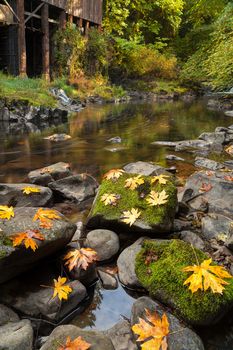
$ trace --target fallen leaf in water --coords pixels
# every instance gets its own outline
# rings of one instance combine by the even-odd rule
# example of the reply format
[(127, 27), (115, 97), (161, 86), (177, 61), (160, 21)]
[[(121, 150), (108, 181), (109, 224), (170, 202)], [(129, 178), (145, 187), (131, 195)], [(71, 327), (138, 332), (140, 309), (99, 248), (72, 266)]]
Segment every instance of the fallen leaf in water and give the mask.
[(214, 187), (209, 183), (210, 184), (205, 183), (202, 183), (202, 185), (199, 189), (199, 192), (208, 192)]
[(129, 211), (125, 211), (122, 213), (122, 217), (121, 221), (132, 226), (137, 219), (141, 216), (141, 212), (137, 209), (133, 208)]
[(149, 196), (146, 200), (150, 206), (157, 206), (162, 205), (167, 203), (168, 199), (169, 196), (166, 193), (164, 189), (163, 191), (159, 192), (151, 191), (150, 195)]
[(225, 289), (224, 285), (230, 284), (222, 278), (232, 278), (232, 276), (226, 271), (224, 267), (220, 266), (210, 266), (212, 259), (208, 260), (204, 260), (200, 265), (188, 266), (183, 269), (184, 272), (192, 272), (192, 274), (184, 283), (184, 285), (190, 284), (189, 289), (194, 293), (199, 289), (205, 291), (210, 288), (213, 293), (218, 293), (222, 294), (223, 290)]
[(27, 249), (30, 248), (34, 251), (38, 248), (38, 246), (35, 240), (36, 239), (42, 241), (45, 239), (43, 235), (37, 230), (32, 230), (28, 229), (23, 232), (20, 232), (10, 237), (10, 238), (13, 242), (13, 246), (15, 247), (20, 245), (23, 244)]
[(67, 278), (58, 276), (58, 280), (54, 279), (54, 292), (53, 297), (54, 299), (57, 295), (60, 301), (61, 299), (67, 300), (69, 295), (72, 291), (72, 289), (69, 285), (65, 285), (66, 281), (67, 283)]
[(80, 336), (72, 341), (71, 342), (71, 338), (68, 336), (66, 340), (66, 344), (65, 345), (58, 348), (58, 350), (88, 350), (91, 346), (92, 345), (83, 340)]
[(166, 184), (168, 180), (170, 177), (170, 176), (162, 174), (161, 175), (155, 176), (153, 176), (151, 180), (151, 184), (153, 184), (157, 182), (160, 184)]
[(68, 260), (64, 264), (69, 266), (68, 267), (69, 271), (73, 270), (76, 266), (78, 268), (80, 267), (85, 270), (87, 269), (90, 264), (98, 260), (98, 256), (96, 251), (90, 248), (82, 248), (80, 249), (76, 249), (69, 252), (65, 255), (64, 260)]
[(136, 188), (142, 184), (144, 184), (144, 181), (142, 177), (140, 176), (142, 175), (140, 175), (130, 178), (126, 179), (125, 182), (125, 188), (127, 188), (131, 190), (135, 190)]
[(167, 317), (165, 313), (163, 315), (161, 319), (159, 315), (155, 310), (152, 315), (152, 313), (146, 309), (146, 317), (147, 321), (139, 317), (139, 323), (134, 325), (132, 329), (135, 334), (139, 336), (137, 340), (141, 342), (145, 341), (141, 346), (141, 350), (166, 350), (168, 346), (167, 343), (167, 336), (169, 333), (169, 322)]
[(39, 193), (41, 192), (40, 188), (36, 187), (24, 187), (22, 190), (24, 194), (29, 195), (33, 193)]
[(44, 228), (49, 229), (53, 226), (53, 224), (52, 220), (59, 219), (57, 220), (61, 219), (61, 217), (58, 213), (57, 211), (50, 209), (39, 208), (36, 213), (33, 219), (33, 221), (39, 220), (40, 222), (40, 227)]
[(13, 218), (14, 216), (14, 210), (12, 206), (10, 207), (4, 205), (0, 205), (0, 218), (2, 219), (6, 219), (10, 220), (12, 216)]
[(106, 205), (104, 206), (111, 205), (116, 206), (119, 199), (120, 199), (120, 195), (114, 194), (104, 194), (102, 195), (100, 200)]
[(227, 181), (233, 182), (233, 176), (228, 175), (230, 176), (224, 176), (224, 179)]
[(113, 169), (109, 171), (102, 177), (105, 178), (107, 180), (115, 180), (119, 179), (119, 177), (123, 175), (124, 171), (123, 169)]

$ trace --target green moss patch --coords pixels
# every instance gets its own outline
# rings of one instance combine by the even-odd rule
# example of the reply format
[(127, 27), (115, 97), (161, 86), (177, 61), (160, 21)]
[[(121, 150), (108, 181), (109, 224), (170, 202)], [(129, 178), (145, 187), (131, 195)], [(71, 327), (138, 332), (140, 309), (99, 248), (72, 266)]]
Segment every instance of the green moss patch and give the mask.
[[(119, 220), (122, 216), (123, 211), (130, 210), (133, 208), (137, 209), (141, 211), (141, 215), (139, 219), (147, 224), (152, 226), (164, 223), (169, 217), (169, 221), (173, 221), (177, 202), (177, 191), (172, 176), (166, 184), (162, 185), (157, 182), (151, 185), (151, 176), (141, 176), (144, 180), (144, 184), (140, 185), (136, 190), (132, 190), (125, 188), (125, 183), (126, 179), (139, 175), (137, 174), (129, 174), (125, 173), (117, 181), (108, 180), (104, 180), (101, 185), (91, 214), (92, 216), (99, 215), (103, 216), (108, 220)], [(158, 192), (165, 190), (169, 197), (167, 203), (159, 206), (149, 206), (146, 200), (151, 190)], [(116, 206), (110, 205), (105, 206), (105, 205), (101, 200), (102, 195), (107, 193), (113, 193), (119, 195), (120, 198)]]
[(192, 324), (206, 325), (214, 323), (226, 313), (233, 304), (233, 279), (228, 279), (229, 284), (225, 288), (223, 295), (213, 293), (209, 290), (205, 292), (199, 290), (192, 294), (188, 287), (183, 285), (184, 281), (190, 276), (190, 273), (183, 272), (182, 269), (187, 266), (197, 264), (196, 256), (200, 263), (209, 258), (206, 254), (196, 249), (194, 254), (194, 248), (188, 243), (178, 240), (173, 240), (169, 241), (145, 241), (141, 250), (137, 256), (136, 261), (136, 273), (140, 282), (150, 292), (151, 296), (172, 307), (187, 321)]

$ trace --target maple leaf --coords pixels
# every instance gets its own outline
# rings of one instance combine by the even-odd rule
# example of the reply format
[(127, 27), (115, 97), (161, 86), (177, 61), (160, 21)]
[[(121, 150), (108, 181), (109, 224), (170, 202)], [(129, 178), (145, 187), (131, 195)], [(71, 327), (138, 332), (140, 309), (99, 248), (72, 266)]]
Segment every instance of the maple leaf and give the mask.
[(36, 239), (42, 241), (45, 239), (43, 235), (37, 230), (32, 230), (28, 229), (30, 230), (25, 230), (24, 232), (20, 232), (9, 238), (13, 241), (13, 246), (15, 247), (20, 245), (23, 243), (27, 249), (30, 248), (34, 251), (38, 248), (38, 246), (35, 240)]
[(51, 209), (47, 209), (39, 208), (36, 213), (33, 219), (33, 221), (39, 220), (40, 222), (40, 227), (47, 228), (45, 229), (50, 229), (52, 226), (53, 225), (52, 220), (57, 219), (61, 219), (61, 218), (57, 211)]
[(149, 196), (146, 200), (150, 206), (157, 206), (162, 205), (166, 203), (167, 203), (168, 197), (164, 189), (163, 191), (159, 192), (151, 191), (151, 192)]
[(66, 300), (68, 299), (68, 295), (72, 292), (72, 288), (68, 285), (65, 285), (66, 281), (67, 283), (67, 278), (65, 277), (60, 277), (59, 275), (58, 280), (54, 279), (54, 292), (53, 297), (54, 299), (57, 295), (60, 301), (61, 300), (63, 299)]
[(228, 181), (232, 182), (233, 180), (233, 176), (227, 175), (229, 176), (224, 176), (224, 178), (227, 182)]
[(169, 323), (166, 314), (163, 315), (161, 319), (156, 311), (152, 314), (146, 308), (146, 318), (148, 322), (141, 318), (139, 318), (139, 323), (134, 325), (132, 329), (135, 334), (139, 335), (138, 341), (145, 341), (141, 346), (141, 350), (167, 350), (167, 338), (166, 338), (169, 333)]
[(210, 184), (205, 183), (202, 183), (202, 185), (199, 190), (199, 192), (208, 192), (214, 187), (209, 183)]
[(41, 192), (40, 188), (36, 187), (31, 187), (27, 186), (29, 187), (25, 187), (22, 189), (23, 193), (23, 194), (30, 195), (32, 193), (39, 193)]
[(116, 180), (121, 176), (122, 176), (125, 171), (122, 169), (113, 169), (109, 171), (102, 177), (105, 178), (107, 180)]
[(40, 170), (40, 174), (42, 174), (51, 173), (52, 171), (50, 168), (46, 167), (45, 167)]
[(141, 212), (137, 209), (133, 208), (129, 211), (124, 211), (122, 214), (122, 218), (121, 220), (125, 223), (130, 225), (131, 227), (135, 221), (141, 216)]
[(13, 218), (14, 216), (14, 211), (12, 206), (10, 207), (9, 207), (5, 205), (0, 205), (0, 219), (6, 219), (10, 220), (12, 216)]
[(64, 260), (68, 260), (65, 263), (65, 265), (68, 265), (69, 271), (73, 270), (77, 265), (77, 268), (81, 267), (82, 269), (86, 270), (89, 265), (90, 264), (98, 260), (97, 252), (94, 250), (90, 248), (82, 248), (80, 249), (76, 249), (69, 252), (65, 255)]
[(153, 176), (151, 180), (151, 184), (153, 184), (158, 181), (160, 185), (161, 184), (166, 184), (168, 180), (169, 177), (170, 179), (170, 176), (162, 174), (161, 175), (155, 176)]
[(213, 293), (218, 293), (222, 294), (223, 290), (225, 289), (224, 285), (230, 284), (222, 278), (232, 278), (232, 276), (226, 271), (224, 267), (220, 266), (210, 266), (212, 259), (208, 260), (204, 260), (200, 265), (188, 266), (183, 269), (184, 272), (194, 272), (184, 283), (184, 285), (190, 284), (189, 289), (194, 293), (199, 289), (205, 291), (210, 288)]
[(68, 336), (66, 340), (66, 344), (65, 345), (58, 348), (58, 350), (88, 350), (91, 346), (92, 345), (88, 343), (84, 340), (80, 336), (72, 341), (71, 342), (71, 338)]
[(104, 206), (111, 205), (115, 206), (117, 205), (117, 201), (120, 199), (120, 195), (114, 194), (104, 194), (102, 195), (100, 200), (106, 205)]
[(130, 190), (134, 190), (140, 185), (144, 183), (144, 181), (141, 176), (142, 175), (140, 175), (130, 178), (126, 179), (125, 184), (125, 188), (129, 188)]

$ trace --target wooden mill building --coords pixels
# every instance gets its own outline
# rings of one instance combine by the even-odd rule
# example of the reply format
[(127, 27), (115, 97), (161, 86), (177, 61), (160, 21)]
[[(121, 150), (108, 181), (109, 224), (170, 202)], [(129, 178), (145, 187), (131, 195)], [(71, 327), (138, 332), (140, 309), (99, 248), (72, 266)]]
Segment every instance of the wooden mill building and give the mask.
[(38, 76), (42, 74), (49, 80), (52, 61), (52, 38), (55, 32), (58, 28), (63, 29), (66, 25), (66, 21), (70, 22), (74, 25), (78, 26), (83, 33), (87, 35), (89, 28), (93, 26), (100, 27), (102, 20), (102, 0), (0, 0), (0, 70), (14, 75), (27, 76)]

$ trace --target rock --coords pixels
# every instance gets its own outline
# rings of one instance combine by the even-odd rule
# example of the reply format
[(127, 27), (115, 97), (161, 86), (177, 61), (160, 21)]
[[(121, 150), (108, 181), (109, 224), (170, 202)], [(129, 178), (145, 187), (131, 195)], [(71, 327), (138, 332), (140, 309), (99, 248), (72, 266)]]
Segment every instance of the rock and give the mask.
[[(227, 177), (233, 177), (233, 172), (217, 172), (209, 174), (205, 172), (200, 171), (195, 173), (188, 178), (184, 189), (184, 193), (188, 189), (193, 191), (192, 194), (193, 199), (189, 201), (189, 204), (192, 208), (197, 209), (201, 206), (203, 202), (207, 202), (209, 207), (209, 212), (216, 213), (228, 216), (233, 218), (233, 182), (227, 179)], [(199, 189), (203, 186), (207, 186), (207, 191), (203, 192)]]
[(139, 281), (135, 271), (135, 263), (137, 254), (138, 254), (142, 247), (143, 242), (145, 238), (143, 238), (143, 237), (139, 239), (133, 244), (127, 248), (123, 250), (123, 251), (120, 255), (117, 261), (118, 273), (120, 282), (126, 287), (132, 289), (142, 289), (142, 285)]
[[(171, 173), (167, 180), (168, 180), (166, 184), (162, 185), (155, 183), (155, 185), (151, 184), (151, 178), (146, 176), (143, 177), (144, 183), (135, 191), (125, 188), (125, 181), (133, 176), (133, 175), (125, 173), (115, 182), (105, 179), (100, 186), (99, 190), (94, 202), (90, 213), (88, 217), (87, 224), (87, 229), (104, 228), (119, 231), (124, 231), (130, 233), (138, 232), (144, 234), (148, 233), (150, 234), (157, 235), (170, 232), (172, 230), (173, 222), (176, 210), (177, 200), (177, 191)], [(164, 189), (168, 197), (167, 202), (160, 206), (148, 206), (147, 198), (151, 190), (160, 192)], [(131, 226), (122, 221), (122, 213), (130, 210), (134, 208), (140, 208), (140, 216)], [(112, 205), (106, 206), (101, 199), (105, 193), (116, 193), (119, 197), (119, 204), (115, 206)]]
[(86, 174), (78, 174), (80, 175), (75, 175), (71, 176), (55, 181), (49, 183), (48, 186), (57, 194), (69, 200), (79, 203), (83, 202), (83, 201), (95, 196), (95, 192), (98, 186), (98, 184), (96, 180), (90, 176)]
[(17, 314), (9, 308), (2, 304), (0, 304), (0, 327), (11, 322), (18, 322), (20, 320)]
[(53, 135), (45, 137), (43, 138), (51, 141), (58, 142), (66, 141), (72, 138), (71, 137), (71, 136), (66, 134), (53, 134)]
[(74, 279), (80, 281), (84, 286), (88, 287), (98, 280), (98, 277), (96, 269), (96, 265), (93, 263), (89, 265), (86, 270), (80, 267), (76, 267), (67, 273), (71, 276), (71, 279)]
[(138, 162), (132, 163), (130, 163), (123, 167), (124, 171), (130, 174), (138, 174), (146, 176), (149, 176), (162, 174), (166, 174), (170, 175), (166, 170), (166, 169), (158, 165), (151, 163), (139, 161)]
[(110, 146), (103, 148), (106, 150), (113, 153), (121, 151), (127, 150), (127, 147), (119, 144), (118, 144), (114, 146)]
[(28, 175), (28, 176), (30, 183), (36, 184), (38, 185), (47, 186), (50, 182), (64, 178), (69, 176), (73, 174), (71, 173), (70, 169), (70, 165), (68, 163), (60, 162), (46, 167), (31, 171)]
[(173, 161), (185, 161), (185, 159), (180, 157), (178, 157), (174, 155), (168, 155), (164, 158), (166, 158), (166, 160)]
[(108, 337), (97, 331), (86, 331), (82, 329), (72, 325), (63, 325), (53, 329), (55, 330), (51, 333), (46, 342), (41, 348), (40, 350), (57, 350), (58, 345), (65, 345), (68, 336), (73, 340), (80, 336), (88, 343), (91, 344), (91, 350), (114, 350), (114, 347), (111, 341)]
[(176, 151), (180, 151), (193, 150), (197, 149), (198, 150), (209, 150), (211, 145), (210, 144), (209, 142), (202, 140), (184, 140), (186, 141), (182, 141), (176, 142), (175, 152)]
[[(79, 222), (76, 222), (77, 229), (76, 230), (73, 237), (72, 236), (72, 240), (71, 243), (73, 244), (79, 245), (79, 240), (82, 240), (85, 236), (84, 229), (84, 225), (82, 221), (77, 221)], [(76, 247), (75, 245), (73, 246)]]
[(122, 141), (121, 137), (117, 136), (112, 138), (111, 138), (107, 140), (108, 142), (113, 143), (121, 143)]
[(229, 218), (225, 216), (218, 214), (210, 214), (207, 216), (203, 217), (201, 222), (202, 224), (202, 233), (204, 237), (208, 240), (215, 238), (224, 242), (226, 241), (230, 234), (230, 231), (232, 223), (232, 219)]
[(97, 252), (98, 256), (98, 261), (102, 262), (110, 259), (114, 257), (118, 252), (120, 248), (120, 244), (118, 235), (114, 232), (109, 230), (101, 229), (95, 229), (97, 230), (90, 231), (87, 235), (84, 245), (93, 249)]
[(178, 142), (166, 141), (154, 141), (156, 142), (152, 142), (151, 144), (157, 146), (172, 147), (176, 147), (177, 143)]
[(148, 297), (141, 297), (133, 304), (131, 316), (131, 326), (132, 326), (139, 322), (139, 318), (142, 318), (147, 321), (145, 311), (146, 308), (152, 313), (156, 311), (161, 318), (164, 312), (167, 316), (169, 324), (169, 336), (167, 337), (168, 349), (175, 350), (204, 350), (204, 346), (199, 336), (173, 315), (160, 304)]
[(224, 113), (226, 116), (233, 117), (233, 111), (225, 111)]
[(205, 244), (203, 240), (195, 233), (191, 231), (182, 231), (180, 234), (180, 238), (184, 241), (191, 244), (196, 248), (202, 250), (205, 248)]
[[(0, 183), (0, 205), (12, 205), (15, 207), (42, 207), (47, 206), (51, 203), (52, 197), (52, 191), (48, 188), (24, 183), (22, 184), (14, 184)], [(41, 191), (37, 193), (31, 193), (28, 195), (23, 193), (25, 187), (37, 188)]]
[(137, 350), (138, 348), (136, 344), (134, 342), (130, 323), (126, 320), (124, 320), (119, 322), (110, 329), (103, 332), (103, 333), (111, 339), (114, 346), (115, 350)]
[(32, 350), (33, 348), (33, 331), (30, 320), (20, 320), (22, 321), (14, 322), (9, 322), (9, 323), (5, 325), (0, 327), (0, 349), (5, 350)]
[(169, 241), (144, 241), (143, 246), (136, 259), (136, 265), (135, 269), (138, 279), (144, 288), (147, 289), (152, 297), (175, 310), (188, 324), (204, 326), (217, 323), (227, 312), (233, 306), (233, 285), (231, 282), (226, 286), (223, 295), (215, 293), (208, 289), (204, 292), (192, 293), (184, 283), (191, 274), (182, 271), (183, 267), (197, 265), (197, 260), (201, 262), (210, 258), (206, 254), (187, 243), (176, 239)]
[(233, 160), (228, 160), (224, 162), (224, 165), (228, 168), (233, 169)]
[(225, 141), (225, 132), (204, 132), (206, 133), (202, 133), (199, 137), (200, 140), (203, 140), (210, 143), (211, 144), (220, 144), (222, 145)]
[[(71, 239), (76, 229), (75, 225), (67, 221), (67, 219), (61, 215), (61, 220), (53, 220), (53, 225), (51, 229), (42, 229), (39, 225), (39, 221), (33, 221), (33, 218), (38, 209), (35, 208), (28, 208), (24, 207), (14, 209), (15, 216), (9, 220), (4, 219), (0, 221), (0, 283), (4, 282), (33, 267), (33, 265), (42, 259), (52, 254), (65, 246)], [(38, 247), (34, 253), (32, 249), (27, 249), (22, 245), (13, 248), (12, 241), (8, 238), (17, 233), (22, 232), (28, 229), (33, 230), (39, 230), (44, 236), (45, 240), (36, 242)]]
[(179, 232), (184, 230), (188, 230), (192, 228), (192, 222), (190, 221), (178, 219), (176, 219), (174, 220), (173, 231), (175, 232)]
[(195, 166), (197, 167), (201, 167), (206, 168), (212, 170), (219, 170), (225, 168), (225, 165), (223, 164), (207, 158), (200, 157), (196, 157), (195, 160)]
[(115, 276), (105, 272), (105, 271), (98, 269), (98, 274), (101, 281), (101, 283), (104, 289), (108, 290), (112, 290), (117, 289), (118, 285), (118, 282)]

